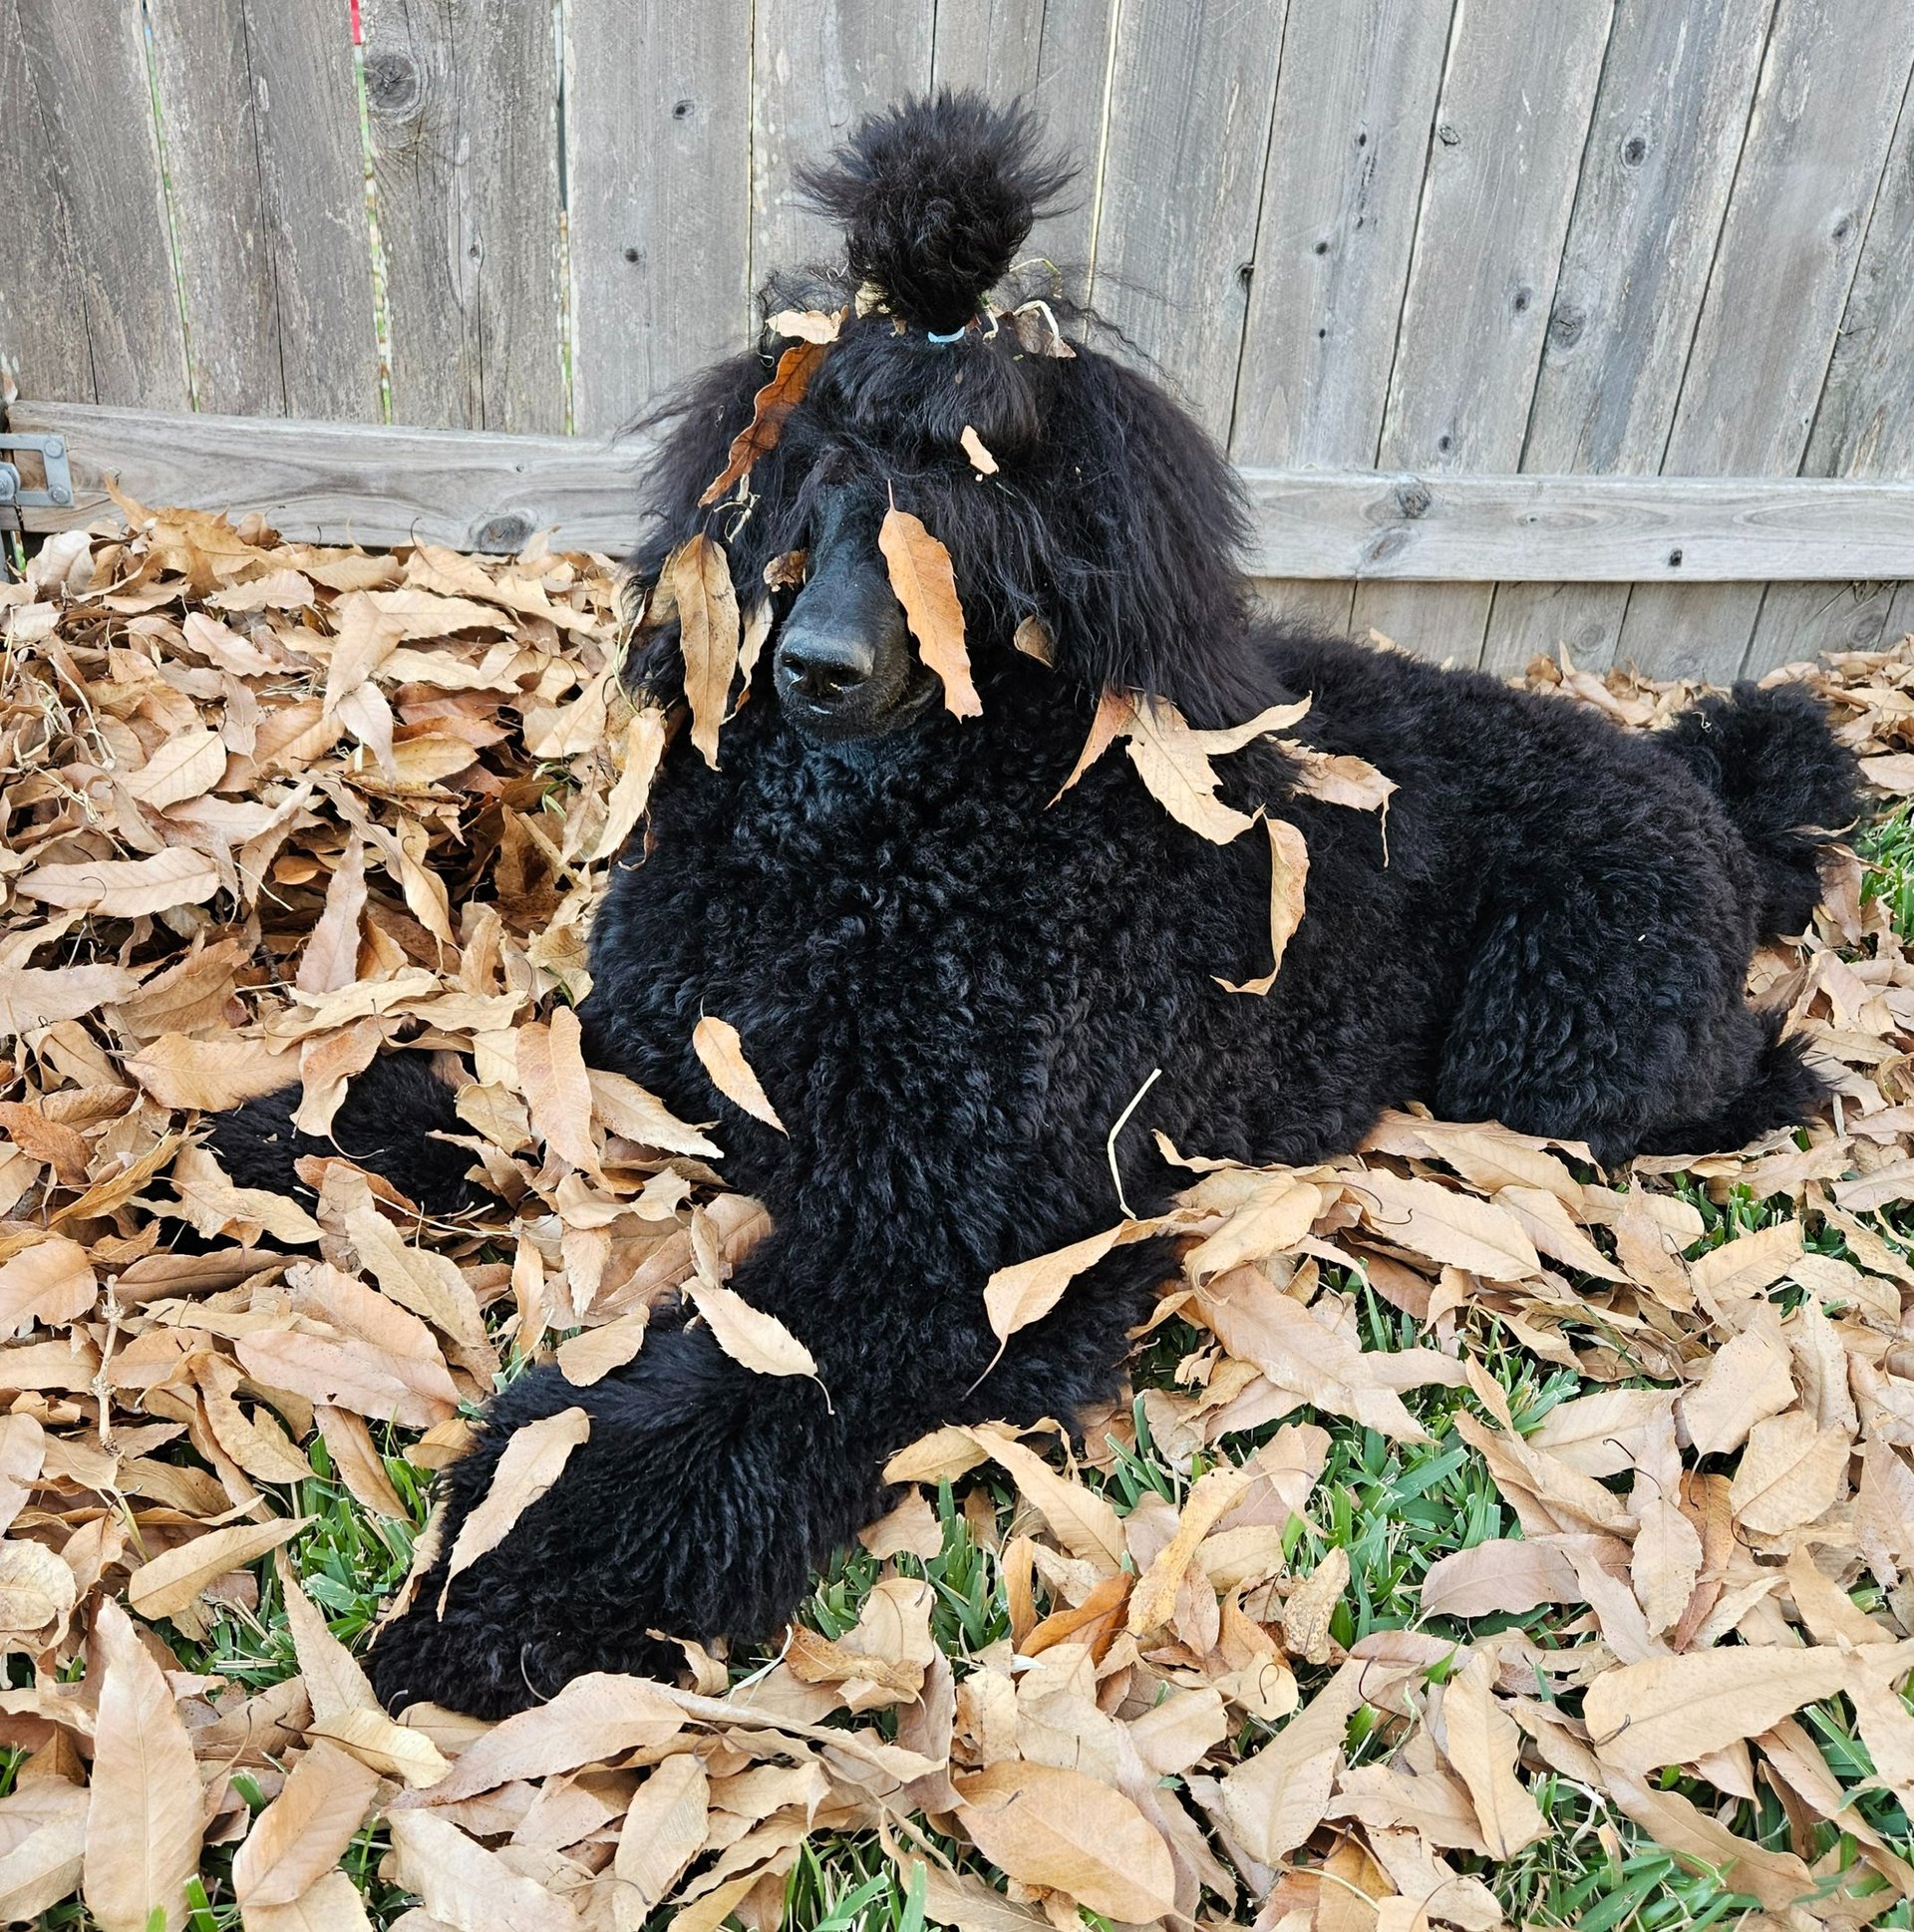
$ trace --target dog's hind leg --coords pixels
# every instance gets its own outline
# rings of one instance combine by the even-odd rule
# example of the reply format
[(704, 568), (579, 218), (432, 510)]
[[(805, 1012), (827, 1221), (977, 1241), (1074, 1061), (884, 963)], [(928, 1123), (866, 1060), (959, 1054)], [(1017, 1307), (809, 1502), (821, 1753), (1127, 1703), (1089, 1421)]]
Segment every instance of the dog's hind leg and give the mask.
[[(1743, 983), (1752, 940), (1747, 910), (1721, 873), (1618, 862), (1587, 855), (1578, 870), (1509, 884), (1492, 896), (1474, 943), (1462, 994), (1442, 1045), (1436, 1104), (1446, 1119), (1497, 1120), (1520, 1131), (1584, 1140), (1604, 1166), (1624, 1161), (1676, 1123), (1717, 1122), (1724, 1132), (1745, 1117), (1759, 1130), (1776, 1124), (1760, 1106), (1736, 1112), (1737, 1099), (1758, 1089), (1770, 1045), (1768, 1030), (1745, 1002)], [(1790, 1107), (1807, 1095), (1791, 1089), (1775, 1097)]]

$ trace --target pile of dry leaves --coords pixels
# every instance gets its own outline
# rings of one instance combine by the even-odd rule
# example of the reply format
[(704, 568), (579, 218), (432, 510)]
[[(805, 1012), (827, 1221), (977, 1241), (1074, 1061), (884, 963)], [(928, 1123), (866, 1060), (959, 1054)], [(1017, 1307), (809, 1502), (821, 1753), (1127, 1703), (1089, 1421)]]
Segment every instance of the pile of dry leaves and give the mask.
[[(78, 1889), (105, 1932), (178, 1926), (203, 1859), (256, 1932), (368, 1924), (341, 1854), (377, 1818), (409, 1929), (773, 1926), (807, 1836), (873, 1833), (933, 1921), (977, 1932), (1078, 1923), (1079, 1905), (1121, 1923), (1484, 1932), (1504, 1921), (1483, 1874), (1545, 1833), (1536, 1780), (1562, 1777), (1789, 1926), (1867, 1923), (1914, 1896), (1914, 1872), (1795, 1714), (1840, 1699), (1884, 1788), (1914, 1809), (1914, 1263), (1879, 1211), (1914, 1199), (1914, 965), (1850, 862), (1808, 942), (1757, 961), (1756, 986), (1839, 1072), (1837, 1118), (1749, 1152), (1596, 1176), (1581, 1149), (1394, 1115), (1362, 1155), (1308, 1170), (1249, 1170), (1188, 1156), (1184, 1266), (1160, 1310), (1191, 1343), (1171, 1386), (1142, 1398), (1155, 1451), (1189, 1479), (1119, 1515), (1096, 1473), (1060, 1461), (1054, 1436), (945, 1430), (895, 1458), (911, 1498), (863, 1539), (884, 1570), (847, 1634), (795, 1629), (775, 1662), (742, 1681), (692, 1644), (683, 1686), (598, 1676), (494, 1728), (425, 1708), (391, 1720), (286, 1563), (315, 1444), (364, 1511), (406, 1516), (381, 1449), (392, 1424), (422, 1470), (455, 1454), (502, 1360), (550, 1351), (581, 1386), (632, 1358), (659, 1297), (687, 1290), (737, 1353), (803, 1370), (722, 1283), (764, 1217), (717, 1186), (709, 1138), (629, 1082), (584, 1069), (572, 1007), (588, 988), (583, 940), (609, 857), (640, 818), (664, 732), (615, 688), (616, 586), (603, 558), (532, 551), (512, 561), (283, 545), (260, 525), (126, 505), (133, 533), (54, 539), (0, 599), (0, 1523), (1, 1743), (25, 1756), (0, 1806), (0, 1918), (27, 1920)], [(1523, 1532), (1446, 1555), (1426, 1576), (1421, 1624), (1337, 1643), (1347, 1551), (1293, 1575), (1285, 1556), (1332, 1447), (1316, 1415), (1422, 1441), (1408, 1391), (1453, 1390), (1454, 1424)], [(316, 1209), (233, 1186), (195, 1136), (197, 1114), (300, 1082), (302, 1126), (322, 1133), (353, 1075), (399, 1036), (465, 1060), (460, 1112), (499, 1204), (467, 1224), (437, 1224), (344, 1160), (308, 1162)], [(936, 1484), (988, 1462), (1021, 1500), (1008, 1528), (973, 1510), (1010, 1634), (958, 1657), (933, 1636)], [(1914, 642), (1815, 673), (1882, 789), (1914, 793)], [(189, 1669), (175, 1650), (256, 1603), (270, 1561), (299, 1671), (261, 1690)], [(1589, 1388), (1523, 1435), (1479, 1356), (1489, 1340), (1575, 1372)], [(992, 1323), (1008, 1338), (1135, 1222), (992, 1281)], [(476, 1557), (564, 1463), (562, 1419), (531, 1440), (467, 1530)], [(1663, 1177), (1677, 1168), (1784, 1211), (1703, 1252), (1704, 1215)], [(1683, 693), (1540, 666), (1533, 677), (1646, 728)], [(1358, 1282), (1421, 1324), (1421, 1347), (1366, 1348)], [(1721, 1820), (1762, 1790), (1785, 1807), (1788, 1845), (1754, 1843)], [(718, 1084), (754, 1097), (736, 1036), (714, 1024), (702, 1045)], [(1555, 1604), (1547, 1635), (1455, 1633)], [(1127, 1413), (1090, 1430), (1092, 1444), (1130, 1441)]]

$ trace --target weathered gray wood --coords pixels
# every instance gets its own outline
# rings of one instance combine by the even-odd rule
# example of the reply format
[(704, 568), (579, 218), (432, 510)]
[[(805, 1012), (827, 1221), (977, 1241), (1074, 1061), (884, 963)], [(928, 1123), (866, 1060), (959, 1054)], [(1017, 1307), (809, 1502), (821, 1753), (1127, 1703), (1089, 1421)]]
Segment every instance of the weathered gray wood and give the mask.
[[(1707, 295), (1702, 309), (1663, 469), (1680, 474), (1788, 474), (1800, 464), (1914, 59), (1914, 0), (1780, 0)], [(1757, 586), (1701, 593), (1647, 586), (1631, 596), (1618, 653), (1651, 671), (1731, 677), (1743, 662), (1762, 597)]]
[(25, 58), (17, 0), (0, 0), (0, 209), (8, 210), (7, 266), (0, 278), (0, 362), (27, 393), (90, 399), (94, 392), (87, 328), (74, 242), (58, 192), (42, 119)]
[[(1513, 471), (1519, 461), (1584, 142), (1610, 23), (1611, 0), (1538, 7), (1525, 0), (1468, 0), (1457, 11), (1436, 121), (1378, 460), (1387, 469)], [(1354, 619), (1428, 655), (1474, 663), (1480, 655), (1490, 596), (1489, 590), (1365, 591), (1356, 596)]]
[(1119, 12), (1112, 74), (1112, 107), (1096, 236), (1093, 299), (1173, 381), (1210, 432), (1226, 443), (1253, 265), (1254, 238), (1287, 0), (1244, 6), (1237, 0), (1182, 0), (1182, 5), (1128, 5)]
[[(1914, 387), (1908, 380), (1910, 351), (1914, 351), (1914, 97), (1903, 103), (1894, 146), (1865, 238), (1803, 463), (1802, 474), (1818, 476), (1903, 477), (1914, 472)], [(1869, 648), (1880, 638), (1896, 588), (1893, 584), (1857, 584), (1831, 606), (1823, 589), (1775, 583), (1766, 590), (1744, 663), (1746, 676), (1824, 649)]]
[(1065, 205), (1036, 224), (1023, 252), (1025, 259), (1048, 258), (1062, 274), (1066, 292), (1081, 298), (1087, 284), (1107, 103), (1110, 43), (1117, 11), (1116, 0), (937, 0), (932, 82), (936, 87), (975, 88), (997, 103), (1020, 97), (1036, 110), (1045, 124), (1050, 148), (1073, 158), (1079, 171)]
[(463, 548), (514, 549), (538, 529), (555, 528), (559, 545), (622, 551), (636, 538), (635, 491), (653, 446), (645, 438), (510, 437), (487, 431), (446, 431), (260, 418), (167, 414), (80, 405), (20, 403), (9, 414), (14, 427), (29, 432), (57, 431), (68, 439), (79, 500), (71, 511), (27, 511), (29, 528), (50, 529), (84, 523), (112, 507), (101, 484), (104, 474), (117, 475), (136, 497), (147, 502), (234, 511), (261, 510), (289, 537), (380, 546), (425, 539)]
[[(73, 278), (67, 296), (84, 326), (93, 395), (106, 402), (185, 409), (190, 397), (140, 12), (118, 0), (69, 0), (56, 7), (26, 0), (5, 18), (5, 30), (18, 39), (7, 60), (22, 60), (54, 202), (71, 248)], [(71, 365), (72, 344), (57, 359)], [(6, 276), (17, 273), (9, 248)], [(22, 212), (10, 209), (9, 226)]]
[(402, 421), (521, 432), (562, 431), (567, 417), (563, 360), (556, 53), (551, 9), (543, 5), (488, 5), (485, 0), (364, 0), (362, 15), (367, 106), (385, 265), (393, 415)]
[(1445, 0), (1361, 0), (1341, 7), (1294, 6), (1284, 39), (1230, 443), (1231, 457), (1245, 466), (1348, 469), (1371, 465), (1382, 438), (1388, 391), (1452, 8)]
[[(1283, 44), (1230, 439), (1231, 455), (1242, 465), (1350, 469), (1370, 465), (1380, 440), (1428, 153), (1453, 9), (1448, 0), (1362, 0), (1343, 7), (1296, 7), (1288, 22)], [(1286, 587), (1271, 600), (1283, 612), (1347, 630), (1352, 622), (1353, 589), (1345, 583), (1301, 581)]]
[(163, 119), (169, 193), (195, 406), (232, 413), (285, 414), (287, 407), (284, 358), (276, 292), (272, 212), (265, 206), (245, 0), (150, 0), (156, 87)]
[(832, 225), (798, 204), (796, 181), (798, 165), (820, 159), (844, 139), (863, 116), (929, 86), (936, 0), (757, 0), (755, 12), (751, 281), (755, 288), (778, 270), (842, 260), (841, 243)]
[(570, 257), (574, 294), (573, 413), (582, 435), (608, 434), (714, 358), (744, 348), (752, 340), (750, 263), (751, 0), (704, 0), (691, 8), (667, 0), (569, 0), (566, 123)]
[[(1521, 467), (1550, 474), (1586, 471), (1652, 473), (1660, 467), (1746, 129), (1773, 0), (1694, 0), (1675, 8), (1656, 0), (1618, 0), (1557, 282)], [(1481, 660), (1485, 668), (1512, 672), (1565, 641), (1577, 663), (1610, 664), (1628, 602), (1625, 590), (1604, 589), (1576, 595), (1539, 587), (1509, 586), (1496, 591)]]
[[(1548, 580), (1621, 581), (1670, 574), (1667, 557), (1680, 545), (1685, 574), (1734, 581), (1771, 568), (1838, 581), (1857, 575), (1914, 578), (1914, 482), (1766, 479), (1422, 477), (1251, 470), (1242, 477), (1256, 519), (1249, 565), (1256, 576), (1485, 582), (1531, 571)], [(649, 442), (524, 437), (21, 403), (11, 413), (17, 426), (66, 435), (83, 491), (72, 512), (35, 512), (35, 527), (61, 527), (96, 514), (104, 499), (98, 479), (112, 470), (136, 497), (155, 503), (264, 509), (290, 529), (356, 527), (362, 541), (400, 541), (413, 528), (472, 544), (485, 523), (516, 513), (527, 531), (559, 519), (575, 540), (581, 513), (595, 543), (630, 535), (629, 484)], [(608, 488), (608, 500), (581, 508), (584, 491)]]

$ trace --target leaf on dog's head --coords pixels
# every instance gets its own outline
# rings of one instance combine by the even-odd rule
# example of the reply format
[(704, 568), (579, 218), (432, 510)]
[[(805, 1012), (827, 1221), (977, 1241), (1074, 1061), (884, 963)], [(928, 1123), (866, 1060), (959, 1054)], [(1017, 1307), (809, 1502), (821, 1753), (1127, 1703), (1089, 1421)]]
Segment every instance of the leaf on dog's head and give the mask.
[(1012, 641), (1015, 649), (1050, 668), (1055, 667), (1055, 638), (1043, 619), (1033, 614), (1025, 617), (1017, 625)]
[(782, 1132), (788, 1131), (758, 1078), (746, 1059), (738, 1030), (726, 1021), (707, 1015), (698, 1021), (692, 1039), (693, 1050), (720, 1092), (747, 1114)]
[(583, 1408), (572, 1407), (520, 1427), (510, 1437), (498, 1458), (485, 1494), (467, 1516), (452, 1549), (438, 1607), (441, 1616), (453, 1579), (503, 1541), (522, 1514), (557, 1482), (574, 1449), (590, 1438), (591, 1422)]
[[(771, 379), (755, 393), (751, 423), (732, 440), (725, 468), (700, 496), (700, 508), (714, 504), (776, 446), (786, 422), (800, 403), (824, 356), (829, 338), (801, 340), (783, 352)], [(787, 312), (781, 319), (788, 319), (797, 312)]]
[(771, 316), (769, 326), (775, 335), (822, 345), (836, 340), (848, 311), (841, 308), (832, 312), (791, 309), (783, 310)]
[(974, 471), (982, 478), (997, 474), (999, 465), (973, 426), (965, 424), (960, 435), (960, 444)]
[(712, 769), (716, 770), (719, 733), (726, 714), (741, 647), (741, 618), (727, 556), (719, 542), (700, 531), (674, 550), (662, 570), (659, 587), (674, 603), (679, 619), (687, 698), (691, 713), (691, 739)]
[(962, 607), (956, 591), (952, 562), (946, 548), (915, 515), (892, 506), (888, 507), (879, 529), (879, 547), (885, 559), (890, 584), (904, 610), (909, 629), (918, 642), (923, 661), (942, 683), (946, 708), (959, 719), (980, 716), (983, 708), (971, 677)]

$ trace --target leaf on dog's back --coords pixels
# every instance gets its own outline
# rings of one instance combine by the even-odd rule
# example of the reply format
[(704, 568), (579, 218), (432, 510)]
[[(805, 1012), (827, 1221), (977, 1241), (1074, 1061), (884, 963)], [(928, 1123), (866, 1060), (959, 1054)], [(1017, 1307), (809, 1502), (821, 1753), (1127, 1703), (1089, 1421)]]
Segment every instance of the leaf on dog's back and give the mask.
[(733, 1290), (708, 1283), (691, 1283), (685, 1288), (723, 1351), (752, 1372), (772, 1376), (817, 1376), (815, 1361), (803, 1344), (777, 1318), (755, 1308)]
[[(698, 499), (701, 508), (715, 503), (774, 448), (789, 417), (800, 403), (827, 349), (824, 341), (802, 340), (783, 352), (771, 379), (755, 393), (751, 423), (731, 442), (726, 466)], [(785, 312), (781, 319), (791, 319), (792, 312)]]
[(557, 1482), (574, 1449), (590, 1438), (590, 1418), (582, 1408), (572, 1407), (517, 1429), (501, 1451), (485, 1494), (468, 1515), (453, 1546), (438, 1608), (442, 1616), (452, 1580), (503, 1541), (524, 1511)]
[(660, 587), (675, 603), (679, 619), (692, 741), (712, 769), (717, 769), (717, 746), (741, 649), (741, 619), (728, 559), (722, 545), (700, 531), (671, 554), (661, 574)]
[(972, 680), (965, 639), (964, 619), (948, 551), (917, 517), (892, 505), (886, 512), (879, 530), (879, 547), (885, 559), (891, 588), (903, 607), (910, 632), (916, 637), (924, 663), (936, 674), (942, 684), (946, 708), (958, 718), (981, 716), (982, 706)]
[(1305, 909), (1305, 892), (1309, 861), (1308, 847), (1301, 831), (1286, 820), (1270, 817), (1265, 820), (1271, 847), (1272, 877), (1270, 924), (1273, 963), (1268, 973), (1248, 982), (1234, 983), (1218, 979), (1227, 992), (1257, 996), (1267, 995), (1280, 972), (1288, 941), (1299, 925)]
[(693, 1033), (693, 1050), (720, 1092), (747, 1114), (782, 1132), (788, 1131), (759, 1080), (746, 1059), (738, 1030), (723, 1020), (708, 1015), (701, 1017)]

